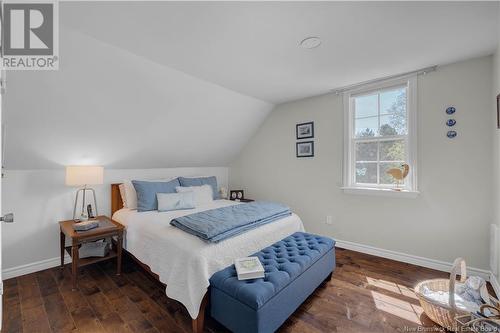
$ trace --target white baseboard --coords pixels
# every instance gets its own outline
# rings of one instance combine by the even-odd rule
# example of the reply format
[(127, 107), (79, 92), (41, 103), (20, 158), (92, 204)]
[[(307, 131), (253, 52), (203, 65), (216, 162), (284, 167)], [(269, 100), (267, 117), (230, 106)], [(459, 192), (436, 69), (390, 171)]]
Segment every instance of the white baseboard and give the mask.
[[(360, 244), (348, 241), (336, 240), (336, 245), (337, 247), (385, 258), (429, 268), (446, 272), (450, 272), (452, 265), (452, 263), (417, 256), (394, 251), (378, 248), (372, 246)], [(481, 277), (488, 281), (490, 278), (491, 271), (471, 267), (467, 267), (467, 274)]]
[[(47, 259), (32, 263), (22, 265), (2, 270), (2, 280), (13, 278), (19, 276), (28, 274), (39, 271), (58, 266), (60, 265), (60, 256), (55, 258)], [(71, 257), (67, 254), (65, 257), (65, 263), (71, 263)]]

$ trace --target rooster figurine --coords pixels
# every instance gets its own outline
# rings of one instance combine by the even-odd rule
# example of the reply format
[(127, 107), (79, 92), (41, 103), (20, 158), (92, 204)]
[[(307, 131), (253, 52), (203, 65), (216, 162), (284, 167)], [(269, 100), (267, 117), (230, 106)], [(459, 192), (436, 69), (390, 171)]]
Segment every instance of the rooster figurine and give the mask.
[(396, 189), (394, 189), (398, 191), (402, 190), (399, 187), (400, 183), (404, 181), (405, 177), (408, 175), (410, 168), (408, 164), (404, 163), (398, 168), (392, 168), (386, 171), (386, 173), (392, 176), (396, 181)]

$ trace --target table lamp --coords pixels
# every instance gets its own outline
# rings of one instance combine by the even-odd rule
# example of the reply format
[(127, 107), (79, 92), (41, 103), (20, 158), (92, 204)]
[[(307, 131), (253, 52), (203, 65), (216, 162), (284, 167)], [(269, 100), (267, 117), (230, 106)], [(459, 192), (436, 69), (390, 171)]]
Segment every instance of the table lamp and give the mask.
[(90, 190), (93, 194), (94, 200), (95, 216), (98, 216), (95, 192), (93, 188), (88, 187), (88, 185), (96, 185), (103, 184), (103, 166), (66, 166), (66, 178), (65, 182), (67, 186), (77, 186), (81, 187), (77, 190), (75, 200), (73, 214), (73, 220), (77, 220), (76, 216), (77, 202), (81, 191), (83, 195), (82, 200), (82, 208), (79, 220), (87, 220), (88, 217), (85, 211), (86, 197), (86, 192)]

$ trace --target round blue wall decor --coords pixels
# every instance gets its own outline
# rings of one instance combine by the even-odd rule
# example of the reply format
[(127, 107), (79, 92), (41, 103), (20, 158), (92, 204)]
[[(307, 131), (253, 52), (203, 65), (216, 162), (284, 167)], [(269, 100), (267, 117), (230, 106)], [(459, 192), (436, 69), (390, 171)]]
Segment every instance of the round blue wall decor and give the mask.
[(447, 133), (447, 137), (451, 139), (456, 137), (457, 136), (457, 132), (455, 131), (448, 131)]
[(456, 120), (454, 119), (449, 119), (446, 121), (446, 125), (450, 127), (454, 126), (456, 124)]
[(451, 106), (446, 109), (446, 113), (449, 115), (454, 114), (456, 110), (455, 107)]

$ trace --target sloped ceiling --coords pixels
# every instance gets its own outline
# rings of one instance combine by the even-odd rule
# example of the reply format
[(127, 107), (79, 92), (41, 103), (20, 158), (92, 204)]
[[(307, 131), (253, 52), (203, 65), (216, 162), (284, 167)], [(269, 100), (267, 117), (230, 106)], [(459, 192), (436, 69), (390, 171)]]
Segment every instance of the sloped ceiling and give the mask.
[(28, 71), (8, 72), (3, 117), (6, 133), (5, 167), (9, 169), (37, 169), (54, 168), (74, 164), (100, 164), (110, 168), (140, 168), (194, 166), (225, 166), (236, 155), (266, 117), (273, 105), (182, 73), (102, 42), (64, 26), (60, 26), (60, 71)]
[[(279, 103), (324, 93), (338, 87), (371, 79), (404, 72), (436, 64), (441, 65), (483, 55), (492, 54), (496, 46), (496, 36), (498, 32), (497, 1), (485, 2), (396, 1), (386, 2), (197, 2), (157, 2), (107, 2), (99, 4), (87, 2), (64, 4), (61, 9), (63, 23), (97, 38), (157, 62), (242, 93), (274, 103)], [(299, 41), (308, 36), (320, 36), (323, 42), (321, 46), (312, 50), (297, 48)]]

